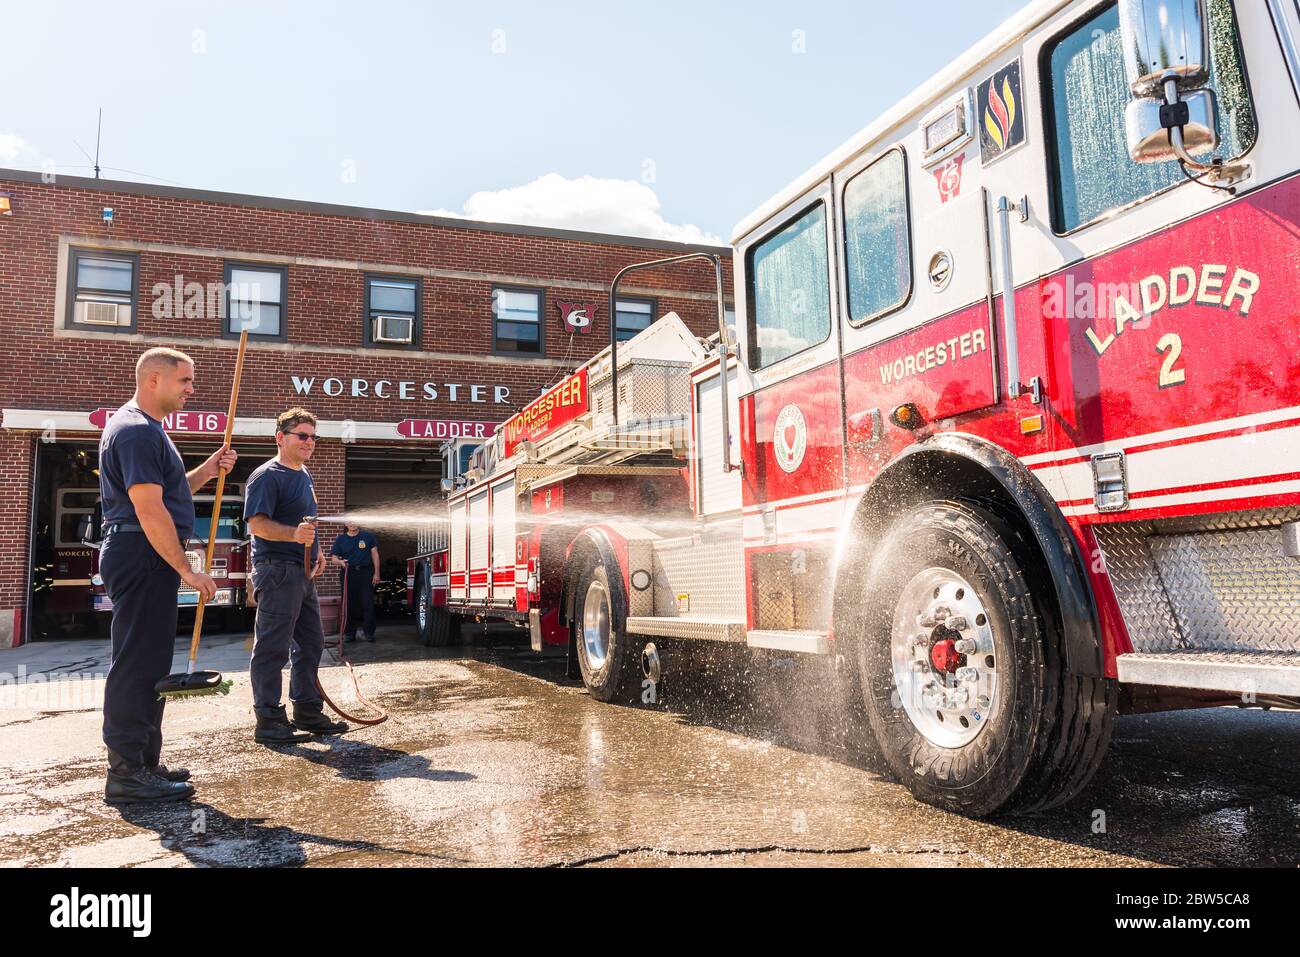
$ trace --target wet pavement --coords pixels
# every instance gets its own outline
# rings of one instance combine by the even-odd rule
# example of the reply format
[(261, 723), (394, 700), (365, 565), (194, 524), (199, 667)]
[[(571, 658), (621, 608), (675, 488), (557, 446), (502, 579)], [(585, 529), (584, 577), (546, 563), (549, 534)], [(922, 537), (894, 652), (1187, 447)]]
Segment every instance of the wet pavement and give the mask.
[[(420, 647), (410, 626), (382, 627), (377, 645), (349, 646), (364, 693), (393, 713), (386, 724), (273, 750), (253, 743), (245, 642), (238, 636), (206, 640), (200, 666), (219, 668), (236, 681), (231, 695), (168, 705), (164, 761), (192, 769), (199, 795), (189, 804), (115, 809), (102, 804), (103, 764), (99, 710), (106, 646), (95, 641), (53, 643), (0, 653), (0, 673), (26, 668), (28, 684), (0, 686), (0, 863), (10, 866), (438, 866), (445, 865), (982, 867), (1008, 865), (1300, 865), (1300, 714), (1222, 709), (1120, 718), (1107, 762), (1080, 800), (1040, 818), (971, 821), (920, 804), (878, 770), (856, 720), (826, 692), (827, 676), (780, 658), (701, 660), (665, 656), (671, 670), (656, 706), (601, 705), (565, 674), (563, 659), (537, 659), (517, 632), (466, 634), (467, 643), (439, 650)], [(346, 675), (334, 667), (321, 673), (328, 691), (343, 696)]]

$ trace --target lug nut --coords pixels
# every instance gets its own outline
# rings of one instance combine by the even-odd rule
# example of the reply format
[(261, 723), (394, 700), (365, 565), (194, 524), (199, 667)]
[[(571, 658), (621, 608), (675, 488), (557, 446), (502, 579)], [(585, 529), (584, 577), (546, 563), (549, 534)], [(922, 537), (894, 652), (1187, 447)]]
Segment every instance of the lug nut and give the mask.
[(977, 706), (982, 711), (987, 711), (991, 701), (987, 695), (981, 695), (977, 697)]
[(978, 680), (979, 674), (978, 669), (971, 667), (964, 667), (957, 670), (956, 677), (959, 682), (974, 682)]
[(911, 661), (911, 671), (915, 673), (920, 673), (926, 670), (926, 665), (924, 661), (919, 660)]
[(974, 654), (977, 649), (977, 643), (972, 639), (963, 638), (954, 643), (954, 648), (958, 653), (967, 655)]
[(945, 628), (952, 631), (962, 631), (969, 628), (969, 622), (967, 618), (963, 616), (953, 616), (947, 618), (945, 622)]

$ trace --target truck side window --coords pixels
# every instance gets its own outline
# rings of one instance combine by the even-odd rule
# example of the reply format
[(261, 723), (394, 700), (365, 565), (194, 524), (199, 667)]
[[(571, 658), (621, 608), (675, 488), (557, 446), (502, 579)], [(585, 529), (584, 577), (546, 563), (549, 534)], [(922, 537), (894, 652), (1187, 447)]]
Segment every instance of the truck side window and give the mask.
[(878, 316), (902, 304), (908, 298), (912, 280), (905, 161), (903, 152), (895, 148), (853, 177), (846, 186), (843, 199), (848, 302), (850, 321), (857, 324)]
[(750, 368), (755, 370), (767, 367), (825, 341), (829, 336), (831, 327), (826, 215), (824, 205), (820, 202), (751, 248), (748, 257), (750, 311)]
[[(1129, 159), (1123, 118), (1129, 95), (1121, 53), (1118, 8), (1112, 5), (1046, 48), (1044, 62), (1050, 62), (1050, 117), (1046, 129), (1054, 142), (1048, 152), (1054, 158), (1053, 225), (1057, 233), (1067, 233), (1106, 214), (1181, 183), (1185, 177), (1177, 162), (1138, 164)], [(1211, 66), (1209, 84), (1217, 99), (1219, 146), (1215, 154), (1230, 160), (1240, 156), (1254, 144), (1256, 125), (1245, 77), (1231, 0), (1209, 0), (1207, 5), (1211, 34)]]

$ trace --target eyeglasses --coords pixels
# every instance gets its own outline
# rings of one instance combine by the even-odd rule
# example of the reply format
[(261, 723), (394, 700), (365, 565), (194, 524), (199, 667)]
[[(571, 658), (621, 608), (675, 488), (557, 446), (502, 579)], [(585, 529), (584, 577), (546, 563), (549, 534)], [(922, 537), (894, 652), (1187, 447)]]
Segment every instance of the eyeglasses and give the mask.
[(313, 433), (297, 432), (286, 432), (282, 433), (287, 436), (292, 435), (298, 438), (301, 442), (316, 441), (317, 435)]

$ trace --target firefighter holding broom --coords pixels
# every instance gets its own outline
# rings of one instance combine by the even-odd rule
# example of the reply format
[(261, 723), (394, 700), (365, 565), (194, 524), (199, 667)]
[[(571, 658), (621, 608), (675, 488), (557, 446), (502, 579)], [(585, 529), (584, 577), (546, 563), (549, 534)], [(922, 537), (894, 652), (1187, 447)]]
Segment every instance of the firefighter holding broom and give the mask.
[[(349, 729), (347, 723), (331, 721), (324, 713), (317, 675), (325, 643), (314, 579), (325, 568), (325, 558), (317, 544), (314, 518), (318, 512), (313, 483), (305, 465), (316, 449), (316, 417), (302, 408), (293, 408), (278, 416), (275, 435), (278, 455), (254, 471), (246, 487), (244, 513), (253, 537), (253, 585), (257, 608), (250, 673), (256, 719), (255, 740), (262, 743), (288, 743), (308, 739), (311, 734), (339, 734)], [(281, 702), (282, 670), (287, 662), (290, 666), (289, 698), (294, 708), (291, 720)]]
[(100, 571), (112, 601), (111, 662), (105, 685), (103, 735), (109, 758), (104, 801), (113, 805), (187, 799), (195, 793), (185, 769), (170, 770), (160, 763), (164, 704), (155, 687), (170, 669), (178, 620), (177, 590), (180, 580), (194, 588), (205, 602), (217, 591), (211, 577), (189, 566), (183, 547), (195, 524), (193, 493), (235, 464), (237, 456), (228, 442), (188, 474), (179, 451), (163, 429), (162, 418), (182, 409), (194, 390), (194, 362), (187, 354), (170, 348), (153, 348), (140, 355), (135, 370), (136, 390), (131, 400), (116, 411), (106, 425), (99, 446), (100, 489), (105, 534), (100, 556)]

